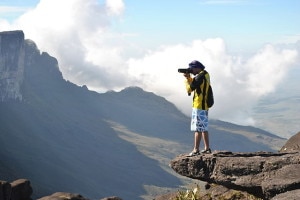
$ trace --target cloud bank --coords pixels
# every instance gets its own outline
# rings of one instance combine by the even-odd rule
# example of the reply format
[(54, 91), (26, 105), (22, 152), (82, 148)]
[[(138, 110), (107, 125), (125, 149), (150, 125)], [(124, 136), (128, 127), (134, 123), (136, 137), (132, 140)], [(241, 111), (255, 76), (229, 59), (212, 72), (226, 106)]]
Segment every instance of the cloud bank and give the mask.
[(128, 42), (125, 38), (131, 34), (119, 32), (113, 29), (113, 24), (122, 21), (122, 15), (126, 10), (124, 2), (120, 0), (107, 0), (101, 4), (96, 0), (42, 0), (35, 8), (28, 11), (12, 23), (0, 19), (0, 31), (16, 29), (22, 29), (26, 37), (35, 41), (40, 49), (47, 52), (58, 59), (60, 68), (65, 78), (79, 85), (87, 85), (90, 89), (102, 92), (109, 90), (118, 90), (130, 86), (138, 86), (162, 96), (172, 102), (185, 114), (190, 115), (192, 97), (188, 97), (185, 91), (183, 75), (176, 72), (178, 68), (186, 68), (189, 62), (196, 59), (203, 63), (211, 76), (211, 80), (215, 95), (215, 105), (210, 113), (210, 117), (242, 124), (253, 124), (254, 122), (251, 116), (251, 109), (260, 97), (274, 91), (277, 85), (282, 82), (290, 68), (292, 68), (299, 59), (299, 48), (281, 48), (270, 45), (264, 46), (251, 56), (246, 57), (231, 55), (227, 50), (225, 41), (221, 38), (213, 38), (202, 40), (196, 39), (186, 44), (163, 45), (154, 50), (148, 50)]
[(206, 67), (211, 76), (211, 81), (214, 91), (216, 103), (210, 113), (212, 117), (242, 124), (253, 124), (254, 122), (251, 116), (251, 107), (256, 104), (260, 97), (274, 91), (279, 83), (285, 78), (288, 71), (296, 62), (299, 53), (295, 50), (283, 49), (277, 49), (273, 46), (267, 45), (261, 49), (254, 55), (246, 59), (230, 55), (226, 52), (226, 46), (223, 40), (219, 38), (214, 39), (200, 40), (196, 40), (187, 45), (180, 45), (165, 47), (158, 51), (151, 53), (140, 59), (130, 59), (128, 64), (129, 68), (129, 74), (141, 79), (141, 85), (148, 90), (155, 91), (176, 104), (176, 106), (188, 115), (191, 107), (191, 97), (187, 97), (183, 82), (184, 78), (176, 72), (178, 67), (187, 67), (187, 63), (194, 59), (199, 59)]

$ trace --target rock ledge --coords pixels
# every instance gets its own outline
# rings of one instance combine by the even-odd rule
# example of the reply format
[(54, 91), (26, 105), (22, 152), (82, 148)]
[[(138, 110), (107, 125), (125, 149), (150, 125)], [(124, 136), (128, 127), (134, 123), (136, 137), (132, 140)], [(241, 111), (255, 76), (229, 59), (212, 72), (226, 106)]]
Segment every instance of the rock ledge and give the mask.
[(224, 186), (231, 189), (245, 191), (257, 197), (265, 199), (270, 199), (279, 194), (295, 190), (300, 189), (300, 152), (280, 153), (263, 152), (245, 153), (235, 153), (227, 151), (216, 151), (211, 154), (206, 154), (192, 157), (188, 157), (185, 155), (180, 155), (171, 161), (170, 166), (176, 172), (181, 175), (195, 179)]

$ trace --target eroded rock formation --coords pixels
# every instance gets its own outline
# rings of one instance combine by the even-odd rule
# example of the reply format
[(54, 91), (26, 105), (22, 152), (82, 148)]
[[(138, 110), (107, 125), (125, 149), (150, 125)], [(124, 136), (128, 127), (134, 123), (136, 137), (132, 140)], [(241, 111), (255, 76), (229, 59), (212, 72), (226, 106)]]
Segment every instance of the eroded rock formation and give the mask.
[(19, 179), (11, 183), (9, 183), (5, 181), (0, 181), (0, 200), (31, 200), (31, 196), (33, 191), (29, 180), (23, 179)]
[[(19, 179), (10, 183), (6, 181), (1, 181), (0, 179), (0, 200), (32, 200), (31, 196), (33, 192), (33, 190), (31, 186), (30, 181), (26, 179)], [(37, 199), (40, 200), (67, 200), (65, 199), (72, 200), (90, 200), (78, 194), (71, 193), (65, 192), (56, 192), (54, 194)], [(122, 200), (121, 198), (114, 196), (112, 197), (107, 197), (100, 200)]]
[(10, 31), (6, 32), (1, 32), (0, 37), (0, 102), (9, 99), (22, 100), (21, 87), (23, 82), (24, 76), (24, 58), (25, 54), (24, 45), (24, 33), (21, 31)]
[(257, 197), (265, 199), (270, 199), (280, 194), (284, 196), (283, 192), (290, 196), (293, 195), (299, 195), (300, 183), (300, 152), (294, 147), (299, 147), (300, 142), (299, 138), (300, 132), (288, 141), (282, 150), (278, 153), (266, 152), (242, 153), (235, 153), (227, 151), (216, 151), (211, 154), (205, 154), (188, 158), (186, 155), (180, 155), (171, 161), (170, 165), (174, 171), (181, 175), (210, 183), (213, 183), (237, 190), (246, 191)]
[(42, 197), (44, 198), (37, 199), (40, 200), (66, 200), (64, 199), (73, 200), (89, 200), (85, 198), (79, 194), (75, 194), (63, 192), (59, 192), (52, 194), (53, 195)]

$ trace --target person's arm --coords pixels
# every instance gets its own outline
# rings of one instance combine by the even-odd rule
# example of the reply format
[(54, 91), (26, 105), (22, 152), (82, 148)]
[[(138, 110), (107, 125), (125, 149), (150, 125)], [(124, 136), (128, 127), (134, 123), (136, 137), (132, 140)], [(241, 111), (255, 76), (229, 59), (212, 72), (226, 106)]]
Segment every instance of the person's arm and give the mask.
[(184, 74), (184, 75), (186, 78), (185, 82), (186, 88), (188, 95), (190, 95), (192, 91), (191, 87), (190, 86), (193, 80), (190, 76), (190, 74)]
[(203, 81), (205, 74), (205, 72), (203, 71), (201, 72), (197, 75), (192, 80), (190, 84), (190, 87), (192, 91), (198, 88), (199, 88)]

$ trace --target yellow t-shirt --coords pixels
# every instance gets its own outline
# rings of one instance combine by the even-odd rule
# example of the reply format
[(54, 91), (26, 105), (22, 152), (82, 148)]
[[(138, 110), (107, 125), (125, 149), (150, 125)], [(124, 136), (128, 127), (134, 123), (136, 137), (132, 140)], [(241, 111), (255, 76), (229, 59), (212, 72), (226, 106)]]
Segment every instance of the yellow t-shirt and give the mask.
[(208, 110), (209, 108), (207, 104), (207, 96), (208, 90), (210, 83), (210, 77), (208, 72), (204, 70), (203, 70), (197, 74), (194, 78), (191, 78), (191, 77), (186, 80), (186, 89), (189, 94), (194, 93), (193, 96), (193, 108), (201, 109), (202, 110)]

